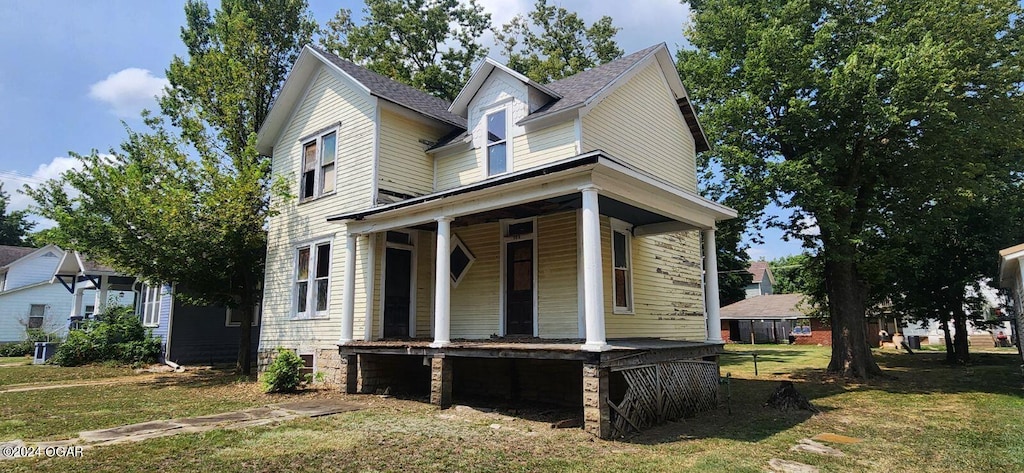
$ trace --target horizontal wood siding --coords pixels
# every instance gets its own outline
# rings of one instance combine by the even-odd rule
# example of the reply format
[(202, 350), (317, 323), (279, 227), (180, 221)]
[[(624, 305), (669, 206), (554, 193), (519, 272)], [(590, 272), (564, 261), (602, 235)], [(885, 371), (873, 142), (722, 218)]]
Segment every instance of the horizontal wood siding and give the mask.
[(416, 337), (430, 337), (432, 333), (435, 285), (434, 286), (435, 272), (436, 233), (427, 231), (419, 231), (416, 235), (417, 264), (416, 287)]
[(515, 138), (513, 144), (514, 170), (517, 171), (534, 167), (571, 157), (576, 155), (576, 141), (574, 121), (569, 120), (560, 124), (539, 130), (533, 131)]
[[(68, 318), (73, 302), (72, 295), (59, 283), (37, 286), (0, 294), (0, 343), (23, 341), (26, 335), (26, 326), (32, 304), (45, 304), (43, 328), (63, 336), (67, 335)], [(92, 299), (85, 299), (83, 305), (92, 304)]]
[[(292, 197), (273, 196), (272, 203), (280, 213), (270, 219), (269, 224), (263, 323), (260, 339), (260, 350), (270, 350), (279, 346), (309, 350), (334, 347), (340, 335), (341, 309), (343, 294), (343, 272), (345, 264), (345, 230), (344, 225), (326, 222), (327, 217), (343, 212), (365, 209), (371, 207), (373, 175), (375, 101), (325, 69), (320, 70), (273, 149), (273, 176), (283, 178)], [(315, 320), (292, 320), (292, 308), (295, 256), (296, 247), (321, 239), (332, 240), (328, 318)], [(338, 189), (336, 193), (303, 203), (298, 203), (302, 139), (339, 122), (337, 159)], [(363, 236), (358, 238), (356, 273), (356, 294), (362, 294), (367, 284), (368, 240)], [(355, 333), (361, 339), (365, 315), (366, 297), (355, 297)]]
[(7, 272), (4, 290), (9, 290), (45, 281), (49, 281), (53, 276), (55, 270), (63, 255), (59, 250), (52, 250), (36, 256), (30, 259), (18, 261), (11, 266)]
[(696, 166), (694, 141), (657, 63), (651, 62), (602, 101), (582, 118), (583, 151), (603, 150), (626, 163), (686, 190), (696, 191)]
[(482, 339), (499, 332), (500, 282), (500, 263), (499, 224), (495, 222), (464, 227), (452, 227), (452, 233), (460, 238), (476, 259), (457, 287), (451, 289), (451, 335), (453, 339), (461, 338)]
[(611, 261), (610, 232), (606, 219), (602, 217), (602, 248), (605, 274), (606, 334), (608, 338), (643, 337), (654, 337), (696, 340), (704, 340), (705, 336), (701, 279), (701, 258), (698, 232), (685, 232), (632, 238), (631, 252), (634, 314), (615, 314), (612, 286), (613, 276)]
[(444, 133), (440, 130), (383, 109), (380, 119), (378, 185), (379, 189), (411, 195), (423, 195), (433, 192), (433, 161), (425, 152), (426, 146), (421, 141), (435, 142)]
[(483, 148), (477, 148), (449, 155), (436, 157), (436, 191), (445, 190), (480, 181), (484, 179), (483, 168), (484, 153)]
[(538, 239), (538, 317), (540, 338), (574, 338), (578, 336), (577, 253), (577, 232), (576, 211), (570, 211), (539, 218), (537, 223)]

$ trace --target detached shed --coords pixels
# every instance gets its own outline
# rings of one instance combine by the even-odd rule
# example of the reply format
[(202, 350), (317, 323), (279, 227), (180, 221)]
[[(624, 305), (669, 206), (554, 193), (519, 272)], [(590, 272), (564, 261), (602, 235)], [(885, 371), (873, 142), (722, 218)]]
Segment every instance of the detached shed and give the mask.
[(721, 308), (721, 328), (723, 340), (739, 343), (787, 343), (791, 333), (795, 338), (795, 344), (830, 344), (831, 336), (830, 328), (821, 321), (808, 315), (809, 309), (803, 294), (766, 294), (737, 302)]

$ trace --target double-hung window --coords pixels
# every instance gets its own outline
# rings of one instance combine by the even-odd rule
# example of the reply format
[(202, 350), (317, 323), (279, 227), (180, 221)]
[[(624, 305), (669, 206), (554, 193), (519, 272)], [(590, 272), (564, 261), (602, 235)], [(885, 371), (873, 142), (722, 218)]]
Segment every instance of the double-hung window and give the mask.
[(326, 317), (328, 310), (328, 301), (330, 280), (331, 246), (329, 242), (324, 242), (298, 248), (296, 254), (296, 267), (294, 287), (294, 296), (295, 318), (303, 318)]
[(31, 304), (27, 324), (27, 328), (34, 329), (42, 328), (45, 316), (46, 304)]
[(631, 261), (631, 232), (628, 225), (613, 221), (612, 231), (613, 274), (614, 312), (619, 313), (632, 313), (633, 305)]
[(487, 175), (491, 176), (504, 173), (508, 170), (507, 135), (507, 117), (506, 110), (504, 108), (488, 114), (485, 116), (487, 136)]
[(143, 325), (149, 327), (154, 327), (159, 325), (159, 313), (162, 294), (162, 287), (158, 284), (155, 285), (147, 285), (143, 286), (143, 300), (142, 304), (143, 314)]
[(337, 150), (337, 133), (333, 131), (305, 142), (302, 149), (302, 171), (300, 185), (300, 200), (306, 200), (311, 199), (334, 192), (336, 183), (335, 165)]

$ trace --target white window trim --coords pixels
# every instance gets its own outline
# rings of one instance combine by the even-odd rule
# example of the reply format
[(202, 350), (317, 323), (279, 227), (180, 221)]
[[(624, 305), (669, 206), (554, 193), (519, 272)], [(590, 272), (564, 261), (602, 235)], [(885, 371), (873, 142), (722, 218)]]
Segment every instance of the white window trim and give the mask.
[[(154, 285), (147, 284), (143, 286), (144, 295), (143, 300), (143, 307), (142, 322), (144, 327), (154, 328), (159, 326), (160, 314), (160, 310), (164, 293), (162, 285), (158, 284)], [(155, 296), (155, 302), (149, 298)]]
[[(610, 236), (611, 256), (610, 260), (611, 290), (613, 314), (631, 315), (635, 313), (635, 305), (633, 285), (633, 260), (632, 251), (633, 247), (632, 242), (632, 225), (627, 223), (613, 218), (609, 218), (611, 235)], [(626, 265), (626, 284), (627, 306), (618, 306), (615, 295), (615, 253), (614, 234), (617, 232), (623, 234), (625, 238), (626, 253), (625, 257)]]
[[(526, 240), (532, 240), (533, 275), (533, 337), (539, 337), (539, 322), (538, 299), (539, 290), (538, 267), (538, 222), (536, 216), (520, 219), (506, 219), (500, 221), (500, 233), (499, 292), (499, 321), (498, 334), (502, 337), (506, 335), (506, 303), (507, 243)], [(514, 236), (506, 236), (509, 225), (531, 221), (533, 225), (533, 232), (528, 234), (522, 234)]]
[[(333, 195), (337, 192), (338, 186), (339, 164), (338, 166), (339, 154), (338, 150), (340, 143), (340, 122), (337, 125), (321, 130), (316, 133), (309, 136), (305, 137), (299, 141), (299, 176), (298, 199), (299, 203), (303, 203), (316, 200), (320, 198)], [(322, 193), (323, 183), (323, 167), (322, 163), (323, 151), (323, 139), (333, 133), (335, 136), (334, 181), (334, 189), (326, 193)], [(314, 172), (313, 195), (310, 197), (303, 197), (303, 178), (305, 162), (305, 147), (311, 143), (315, 143), (317, 151), (317, 160)]]
[[(236, 322), (232, 322), (232, 318), (233, 308), (227, 307), (225, 313), (225, 327), (241, 327), (241, 321)], [(255, 327), (259, 326), (260, 320), (260, 316), (262, 311), (261, 304), (257, 303), (253, 308), (253, 317), (251, 326)]]
[[(513, 171), (513, 151), (512, 143), (513, 139), (511, 121), (512, 123), (512, 100), (507, 100), (498, 105), (484, 109), (482, 113), (481, 126), (483, 127), (484, 169), (484, 177), (487, 178), (507, 174)], [(506, 130), (504, 142), (506, 155), (505, 158), (505, 171), (501, 173), (491, 174), (490, 169), (489, 148), (494, 144), (488, 143), (488, 117), (493, 114), (500, 111), (505, 111), (505, 126)]]
[[(290, 315), (291, 320), (329, 319), (329, 315), (331, 299), (331, 291), (333, 279), (331, 268), (329, 266), (327, 279), (328, 283), (326, 310), (321, 311), (315, 311), (315, 291), (316, 279), (315, 274), (318, 254), (316, 250), (318, 246), (326, 245), (330, 246), (331, 267), (333, 263), (335, 247), (331, 238), (306, 241), (293, 247), (293, 267), (290, 279), (291, 308)], [(306, 296), (306, 312), (298, 312), (298, 298), (296, 293), (297, 279), (299, 263), (299, 251), (304, 248), (308, 248), (310, 252), (310, 258), (307, 281)]]
[[(28, 317), (26, 321), (26, 328), (42, 328), (45, 323), (46, 319), (46, 314), (48, 306), (47, 304), (30, 304), (29, 310)], [(42, 313), (39, 315), (32, 315), (32, 307), (42, 307)], [(40, 322), (38, 327), (31, 327), (31, 320), (34, 318), (39, 318)]]
[(475, 256), (457, 235), (452, 234), (450, 242), (450, 251), (448, 256), (450, 261), (451, 254), (456, 248), (460, 248), (469, 258), (469, 261), (461, 274), (457, 277), (452, 277), (451, 273), (449, 270), (450, 282), (453, 288), (456, 288), (470, 270), (476, 258)]
[[(385, 289), (386, 285), (385, 282), (387, 267), (386, 249), (390, 247), (400, 249), (411, 251), (410, 283), (409, 332), (409, 337), (415, 337), (416, 333), (416, 324), (417, 286), (416, 281), (418, 272), (417, 265), (418, 256), (415, 244), (418, 232), (411, 230), (389, 230), (382, 233), (384, 238), (384, 251), (381, 257), (381, 263), (382, 267), (380, 279), (380, 291), (379, 304), (378, 339), (384, 339), (384, 327)], [(390, 232), (408, 234), (411, 244), (404, 244), (391, 242), (387, 241), (387, 233)]]

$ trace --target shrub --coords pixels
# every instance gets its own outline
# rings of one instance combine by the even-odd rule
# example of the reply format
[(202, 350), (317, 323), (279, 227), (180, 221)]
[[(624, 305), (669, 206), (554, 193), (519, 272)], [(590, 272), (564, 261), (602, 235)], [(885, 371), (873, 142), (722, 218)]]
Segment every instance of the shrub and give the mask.
[(265, 392), (294, 392), (301, 382), (300, 370), (304, 365), (303, 360), (293, 351), (282, 348), (277, 348), (277, 355), (272, 363), (268, 367), (263, 375), (262, 381)]
[(113, 306), (97, 316), (97, 320), (85, 323), (81, 329), (70, 331), (68, 337), (58, 348), (50, 362), (63, 366), (75, 366), (95, 362), (112, 362), (133, 365), (155, 362), (161, 351), (161, 341), (144, 328), (139, 318), (129, 307)]
[(0, 357), (15, 357), (33, 355), (34, 343), (29, 340), (24, 341), (0, 345)]

